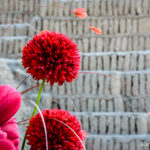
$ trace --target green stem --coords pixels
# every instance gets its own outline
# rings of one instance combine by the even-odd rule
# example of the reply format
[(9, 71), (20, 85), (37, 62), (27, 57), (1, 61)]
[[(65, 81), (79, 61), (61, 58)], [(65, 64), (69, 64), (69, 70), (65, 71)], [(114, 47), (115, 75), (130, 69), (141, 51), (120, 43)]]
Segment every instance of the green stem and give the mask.
[[(40, 87), (39, 94), (38, 92), (37, 102), (36, 103), (38, 107), (40, 101), (41, 95), (44, 85), (44, 84), (46, 80), (47, 79), (44, 79)], [(37, 107), (35, 107), (33, 113), (32, 112), (32, 117), (35, 116), (37, 109)]]
[[(38, 95), (36, 104), (39, 105), (40, 100), (42, 92), (46, 79), (44, 79), (40, 87), (40, 89)], [(26, 135), (25, 133), (22, 145), (21, 150), (24, 150), (25, 145), (26, 141)], [(35, 116), (37, 109), (36, 107), (35, 107), (33, 112), (31, 118), (34, 116)], [(29, 123), (28, 124), (29, 126)]]

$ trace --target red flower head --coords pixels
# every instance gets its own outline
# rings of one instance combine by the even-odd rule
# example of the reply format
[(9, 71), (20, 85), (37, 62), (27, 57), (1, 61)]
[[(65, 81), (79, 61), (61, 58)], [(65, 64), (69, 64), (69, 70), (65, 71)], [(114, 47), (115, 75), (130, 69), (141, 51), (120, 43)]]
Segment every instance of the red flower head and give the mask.
[(37, 80), (46, 78), (48, 83), (49, 81), (53, 86), (54, 82), (58, 82), (61, 86), (65, 81), (70, 82), (77, 77), (79, 69), (80, 69), (80, 59), (79, 50), (77, 49), (77, 45), (73, 42), (66, 36), (61, 33), (56, 33), (52, 31), (51, 32), (47, 31), (44, 31), (39, 34), (35, 35), (32, 40), (30, 40), (28, 44), (24, 47), (23, 52), (22, 60), (24, 68), (27, 68), (27, 72), (31, 74), (33, 78)]
[[(83, 149), (83, 145), (81, 142), (82, 141), (84, 141), (85, 137), (85, 133), (86, 132), (82, 131), (81, 126), (78, 120), (75, 116), (72, 116), (69, 112), (64, 110), (53, 109), (51, 110), (43, 110), (42, 112), (45, 122), (47, 131), (48, 141), (48, 145), (50, 150), (81, 150)], [(31, 149), (34, 150), (40, 149), (41, 150), (45, 150), (46, 146), (45, 145), (45, 137), (42, 120), (40, 114), (35, 115), (30, 121), (30, 126), (27, 127), (26, 136), (27, 134), (26, 138), (29, 140), (28, 144), (31, 145)], [(82, 140), (80, 141), (79, 138)]]

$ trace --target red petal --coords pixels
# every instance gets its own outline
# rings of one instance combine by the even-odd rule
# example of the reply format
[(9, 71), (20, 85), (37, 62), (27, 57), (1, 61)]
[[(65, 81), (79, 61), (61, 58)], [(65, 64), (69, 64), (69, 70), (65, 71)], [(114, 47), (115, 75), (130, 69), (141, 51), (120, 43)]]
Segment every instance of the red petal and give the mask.
[(0, 125), (4, 124), (7, 121), (17, 112), (20, 107), (21, 103), (21, 94), (18, 92), (13, 88), (7, 85), (4, 85), (0, 86)]
[(86, 18), (87, 16), (87, 14), (85, 13), (80, 14), (82, 13), (75, 13), (75, 15), (79, 18)]
[(86, 10), (83, 8), (76, 8), (78, 9), (74, 9), (73, 12), (78, 13), (86, 13)]
[(102, 34), (102, 30), (96, 27), (90, 27), (91, 31), (92, 30), (97, 34)]
[(43, 34), (48, 31), (46, 30), (44, 30), (39, 33), (41, 34)]

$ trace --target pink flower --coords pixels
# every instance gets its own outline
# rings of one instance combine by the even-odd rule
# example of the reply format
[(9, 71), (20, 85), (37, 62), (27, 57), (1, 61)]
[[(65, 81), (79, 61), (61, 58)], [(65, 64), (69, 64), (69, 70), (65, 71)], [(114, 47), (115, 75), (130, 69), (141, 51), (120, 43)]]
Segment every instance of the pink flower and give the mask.
[(21, 94), (18, 92), (13, 88), (7, 85), (3, 85), (1, 86), (0, 87), (0, 149), (5, 150), (19, 150), (19, 134), (18, 129), (15, 118), (13, 117), (16, 112), (17, 112), (20, 107), (21, 103)]
[(0, 127), (0, 149), (5, 150), (19, 150), (19, 136), (18, 127), (16, 123), (16, 119), (14, 118), (12, 118), (6, 122), (2, 125)]

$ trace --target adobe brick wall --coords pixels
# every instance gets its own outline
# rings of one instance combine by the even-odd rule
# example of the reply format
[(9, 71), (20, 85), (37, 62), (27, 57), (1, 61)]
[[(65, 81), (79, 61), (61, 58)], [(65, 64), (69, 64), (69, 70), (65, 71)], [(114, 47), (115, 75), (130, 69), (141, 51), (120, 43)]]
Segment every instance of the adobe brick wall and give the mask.
[[(16, 0), (16, 4), (8, 0), (0, 0), (0, 10), (3, 10), (8, 3), (12, 3), (8, 10), (2, 13), (0, 17), (0, 62), (4, 63), (10, 70), (14, 80), (18, 83), (27, 76), (21, 64), (21, 51), (24, 45), (38, 32), (42, 30), (52, 30), (64, 33), (77, 43), (81, 53), (81, 72), (76, 80), (70, 84), (65, 84), (60, 87), (55, 84), (53, 87), (45, 86), (40, 106), (42, 108), (52, 108), (59, 107), (70, 111), (81, 119), (84, 128), (89, 134), (86, 144), (87, 150), (136, 150), (149, 149), (150, 129), (150, 120), (147, 114), (150, 109), (150, 20), (150, 0), (62, 0), (58, 0), (59, 4), (48, 0)], [(18, 121), (25, 119), (30, 116), (29, 111), (33, 108), (25, 101), (37, 98), (38, 87), (23, 97), (23, 104), (21, 110), (17, 115)], [(78, 19), (69, 12), (60, 7), (64, 6), (67, 10), (83, 7), (88, 11), (88, 17), (85, 19)], [(103, 35), (97, 35), (88, 29), (88, 25), (99, 27), (103, 30)], [(24, 82), (22, 89), (28, 88), (38, 83), (31, 78)], [(19, 127), (22, 135), (25, 127)], [(2, 78), (9, 81), (5, 76), (0, 76)], [(5, 30), (9, 30), (8, 31), (2, 35)]]

